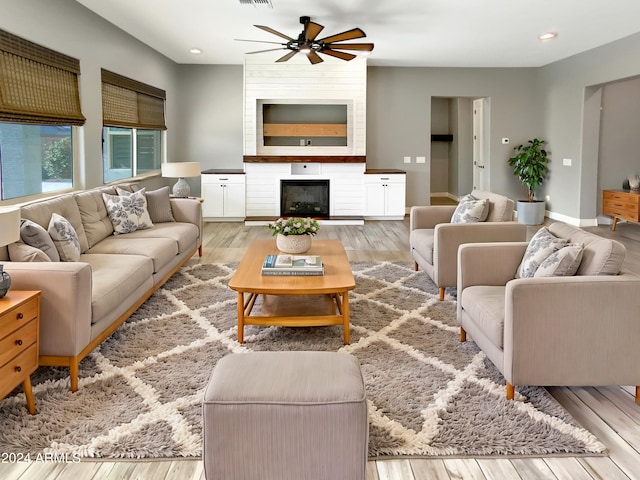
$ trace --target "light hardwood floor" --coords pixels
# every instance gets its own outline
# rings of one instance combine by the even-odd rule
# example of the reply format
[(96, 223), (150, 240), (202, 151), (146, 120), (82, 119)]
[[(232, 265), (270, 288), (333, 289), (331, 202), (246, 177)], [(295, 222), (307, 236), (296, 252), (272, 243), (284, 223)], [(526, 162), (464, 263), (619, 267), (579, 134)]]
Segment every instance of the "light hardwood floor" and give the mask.
[[(550, 392), (573, 416), (584, 427), (596, 435), (607, 447), (610, 453), (608, 457), (582, 457), (407, 459), (368, 462), (367, 480), (435, 480), (472, 479), (476, 480), (541, 479), (571, 480), (592, 479), (640, 479), (640, 406), (636, 405), (630, 390), (618, 387), (605, 388), (549, 388)], [(147, 479), (204, 480), (201, 460), (151, 461), (83, 461), (79, 464), (45, 463), (0, 464), (0, 477), (4, 480), (62, 480)], [(369, 222), (362, 226), (323, 226), (318, 237), (341, 239), (352, 262), (375, 261), (411, 261), (408, 246), (408, 218), (403, 221)], [(246, 227), (240, 223), (206, 223), (204, 235), (204, 254), (202, 258), (194, 257), (190, 263), (232, 262), (240, 260), (247, 245), (255, 238), (269, 238), (270, 232), (264, 227)], [(626, 244), (627, 250), (625, 269), (640, 273), (640, 225), (620, 224), (614, 233), (606, 227), (594, 227), (585, 229), (607, 237), (615, 238)]]

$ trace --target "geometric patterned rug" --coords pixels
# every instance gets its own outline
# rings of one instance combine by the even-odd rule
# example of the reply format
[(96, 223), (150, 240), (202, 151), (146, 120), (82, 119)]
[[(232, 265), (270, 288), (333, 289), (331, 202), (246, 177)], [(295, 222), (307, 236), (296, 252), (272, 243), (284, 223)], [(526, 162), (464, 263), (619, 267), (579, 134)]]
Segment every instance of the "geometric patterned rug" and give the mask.
[(73, 394), (69, 391), (68, 369), (40, 367), (32, 377), (38, 415), (28, 416), (20, 387), (0, 403), (0, 451), (34, 455), (47, 453), (66, 454), (76, 457), (127, 458), (157, 458), (198, 457), (202, 454), (201, 405), (204, 389), (217, 360), (230, 353), (265, 350), (314, 350), (350, 352), (360, 359), (368, 397), (370, 424), (369, 454), (370, 458), (456, 456), (601, 455), (606, 449), (591, 433), (585, 430), (541, 387), (519, 387), (514, 401), (505, 400), (505, 380), (471, 340), (460, 344), (455, 301), (449, 294), (443, 303), (437, 300), (437, 289), (424, 272), (415, 272), (409, 263), (352, 263), (357, 287), (350, 294), (351, 320), (351, 345), (342, 345), (342, 327), (245, 327), (245, 344), (237, 344), (236, 293), (226, 286), (235, 269), (234, 263), (185, 266), (148, 300), (132, 317), (80, 364), (79, 390)]

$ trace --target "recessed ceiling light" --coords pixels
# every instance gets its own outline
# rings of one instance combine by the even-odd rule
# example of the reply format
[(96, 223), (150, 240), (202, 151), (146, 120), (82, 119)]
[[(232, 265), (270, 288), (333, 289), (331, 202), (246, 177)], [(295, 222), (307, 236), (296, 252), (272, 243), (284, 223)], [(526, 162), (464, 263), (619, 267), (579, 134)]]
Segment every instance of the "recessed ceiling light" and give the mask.
[(537, 37), (541, 40), (549, 40), (554, 39), (557, 37), (557, 33), (555, 32), (547, 32), (542, 34)]
[(199, 48), (192, 48), (189, 50), (191, 54), (197, 55), (202, 54), (202, 50)]

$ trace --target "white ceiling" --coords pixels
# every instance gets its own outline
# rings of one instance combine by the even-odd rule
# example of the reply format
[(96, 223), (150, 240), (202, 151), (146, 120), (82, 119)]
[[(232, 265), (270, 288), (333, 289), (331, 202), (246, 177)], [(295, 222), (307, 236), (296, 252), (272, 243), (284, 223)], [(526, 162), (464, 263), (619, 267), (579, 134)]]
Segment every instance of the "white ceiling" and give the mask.
[[(280, 38), (252, 26), (256, 24), (265, 25), (294, 38), (303, 30), (298, 17), (305, 15), (325, 27), (320, 37), (359, 27), (366, 32), (367, 38), (356, 42), (371, 42), (376, 45), (367, 63), (377, 66), (491, 67), (537, 67), (559, 60), (630, 35), (640, 31), (640, 1), (636, 0), (272, 0), (273, 8), (240, 4), (240, 0), (76, 0), (83, 5), (177, 63), (210, 64), (242, 64), (245, 52), (279, 47), (271, 44), (241, 42), (233, 39), (247, 39), (279, 42)], [(551, 41), (538, 40), (538, 35), (547, 31), (556, 31), (559, 37)], [(194, 46), (204, 51), (198, 57), (188, 52)], [(260, 53), (278, 58), (285, 52)]]

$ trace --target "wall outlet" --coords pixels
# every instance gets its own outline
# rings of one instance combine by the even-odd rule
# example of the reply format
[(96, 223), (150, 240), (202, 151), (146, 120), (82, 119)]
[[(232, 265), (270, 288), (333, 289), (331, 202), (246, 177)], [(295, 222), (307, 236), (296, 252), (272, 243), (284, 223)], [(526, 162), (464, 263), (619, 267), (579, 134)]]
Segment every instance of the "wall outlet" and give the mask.
[(417, 156), (416, 159), (416, 163), (420, 164), (421, 162), (422, 164), (426, 163), (426, 157), (424, 156)]
[(406, 164), (410, 164), (411, 162), (411, 157), (409, 156), (405, 156), (404, 159), (404, 163)]
[(300, 142), (300, 146), (305, 146), (306, 144), (306, 140), (304, 139), (300, 139), (299, 144)]
[(563, 166), (572, 166), (572, 159), (566, 158), (564, 158), (563, 161)]

